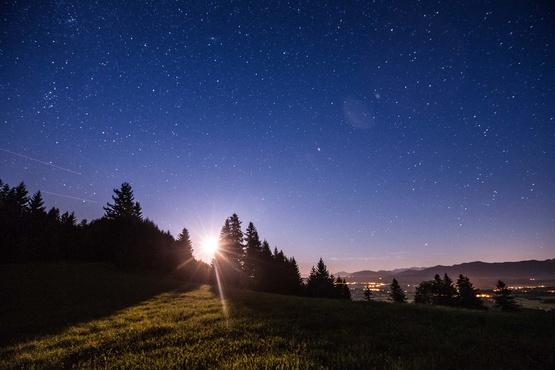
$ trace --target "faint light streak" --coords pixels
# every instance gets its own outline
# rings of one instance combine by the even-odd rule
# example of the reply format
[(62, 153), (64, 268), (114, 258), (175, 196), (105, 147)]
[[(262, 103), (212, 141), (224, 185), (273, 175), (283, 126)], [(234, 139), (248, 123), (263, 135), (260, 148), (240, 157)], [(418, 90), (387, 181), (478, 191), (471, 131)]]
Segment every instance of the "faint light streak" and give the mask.
[(219, 261), (215, 260), (214, 267), (220, 298), (222, 305), (222, 310), (226, 321), (226, 325), (229, 329), (229, 316), (227, 306), (227, 302), (225, 298), (224, 291), (224, 287), (220, 279), (218, 262)]
[(19, 156), (26, 159), (33, 161), (59, 169), (72, 173), (79, 175), (82, 175), (82, 173), (76, 171), (52, 164), (52, 163), (47, 162), (34, 158), (21, 154), (2, 148), (0, 148), (3, 151), (13, 155)]
[(44, 193), (61, 197), (63, 197), (71, 199), (78, 200), (83, 202), (87, 202), (92, 203), (99, 204), (101, 203), (93, 200), (90, 200), (73, 196), (56, 193), (47, 191), (42, 191), (40, 192)]

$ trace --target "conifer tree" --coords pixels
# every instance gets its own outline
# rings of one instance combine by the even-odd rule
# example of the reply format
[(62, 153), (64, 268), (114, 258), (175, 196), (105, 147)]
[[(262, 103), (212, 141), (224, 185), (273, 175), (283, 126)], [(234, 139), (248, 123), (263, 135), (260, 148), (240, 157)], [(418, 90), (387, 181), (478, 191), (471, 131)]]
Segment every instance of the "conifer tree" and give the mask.
[(46, 209), (44, 206), (44, 202), (40, 190), (33, 195), (29, 201), (29, 207), (31, 214), (36, 215), (42, 214), (46, 214)]
[(400, 286), (397, 280), (394, 278), (390, 286), (390, 293), (389, 291), (390, 300), (395, 303), (406, 303), (407, 299), (405, 293), (401, 287)]
[(275, 292), (275, 285), (279, 283), (279, 278), (274, 267), (274, 260), (270, 246), (266, 239), (262, 241), (261, 248), (261, 253), (260, 260), (258, 264), (258, 276), (257, 289), (266, 292)]
[(333, 275), (330, 275), (325, 264), (324, 263), (322, 258), (320, 258), (316, 268), (313, 266), (307, 281), (306, 290), (309, 297), (329, 298), (333, 298), (334, 292), (334, 279)]
[(476, 309), (483, 309), (484, 307), (483, 301), (477, 296), (479, 289), (475, 289), (469, 278), (460, 274), (456, 284), (458, 294), (457, 301), (458, 306), (465, 308)]
[(268, 266), (267, 277), (268, 275), (269, 292), (280, 294), (291, 294), (293, 295), (300, 294), (302, 283), (302, 281), (295, 258), (287, 258), (283, 252), (275, 247), (270, 265)]
[(107, 203), (107, 206), (102, 208), (105, 210), (105, 217), (109, 219), (128, 219), (132, 218), (142, 220), (142, 210), (139, 202), (135, 202), (132, 188), (129, 183), (125, 182), (121, 185), (121, 189), (114, 189), (115, 194), (112, 197), (114, 204)]
[(512, 294), (512, 292), (505, 283), (500, 280), (499, 279), (494, 290), (495, 295), (494, 299), (495, 303), (494, 302), (494, 307), (499, 308), (505, 312), (514, 312), (519, 311), (520, 307), (516, 302), (515, 298)]
[(364, 289), (363, 292), (364, 299), (367, 301), (369, 301), (373, 300), (373, 294), (371, 288), (369, 284), (367, 284)]
[(29, 223), (27, 217), (29, 213), (28, 203), (29, 201), (28, 192), (25, 185), (23, 181), (16, 187), (11, 187), (7, 184), (3, 184), (1, 193), (0, 210), (0, 257), (2, 262), (23, 261), (30, 258), (34, 258), (35, 248), (29, 242), (27, 235), (29, 228)]
[(64, 226), (71, 227), (75, 227), (77, 221), (74, 212), (69, 213), (69, 212), (66, 211), (65, 213), (60, 216), (60, 223)]
[(334, 298), (341, 299), (351, 300), (352, 299), (349, 287), (348, 286), (345, 279), (343, 279), (339, 276), (338, 276), (334, 284), (334, 289), (335, 291)]
[(414, 303), (419, 304), (434, 304), (434, 281), (428, 280), (429, 281), (424, 281), (419, 284), (416, 288), (415, 292)]
[(28, 192), (24, 183), (25, 182), (21, 182), (18, 186), (12, 189), (13, 191), (13, 197), (14, 205), (18, 207), (20, 211), (21, 215), (22, 214), (27, 211), (27, 206), (29, 201)]
[(150, 265), (154, 263), (154, 259), (163, 257), (154, 254), (155, 242), (150, 240), (153, 234), (153, 228), (149, 219), (143, 222), (141, 208), (139, 202), (135, 201), (133, 191), (129, 183), (124, 182), (119, 189), (114, 189), (113, 204), (107, 203), (107, 207), (103, 207), (105, 214), (103, 218), (106, 222), (100, 222), (98, 230), (101, 235), (97, 236), (97, 244), (102, 254), (115, 263), (118, 268), (133, 271), (144, 271)]
[(184, 262), (193, 257), (193, 251), (192, 244), (188, 230), (185, 228), (183, 228), (176, 241), (177, 246), (179, 250), (179, 253), (181, 262)]
[(263, 272), (263, 268), (260, 263), (261, 262), (262, 246), (258, 233), (252, 222), (250, 222), (245, 232), (245, 255), (244, 264), (245, 276), (247, 280), (247, 286), (253, 289), (259, 290), (260, 286), (260, 282)]
[(283, 252), (284, 251), (278, 251), (277, 247), (274, 247), (274, 250), (272, 254), (272, 258), (270, 266), (271, 272), (269, 276), (270, 278), (270, 291), (273, 293), (286, 294), (287, 289), (284, 283), (284, 277), (287, 272), (287, 260)]
[(437, 273), (432, 283), (433, 303), (439, 305), (443, 305), (450, 306), (455, 305), (457, 292), (450, 277), (445, 273), (443, 280)]
[(241, 222), (236, 214), (234, 214), (225, 221), (220, 232), (219, 243), (219, 251), (214, 260), (214, 266), (220, 275), (223, 284), (237, 287), (244, 285), (243, 274), (244, 253), (243, 244), (243, 234), (240, 227)]
[(228, 251), (231, 252), (231, 259), (239, 271), (243, 271), (244, 259), (244, 246), (243, 242), (244, 240), (243, 233), (241, 229), (241, 223), (242, 223), (239, 219), (237, 214), (233, 214), (229, 219), (230, 243), (229, 247), (232, 248)]
[(25, 259), (36, 259), (44, 261), (61, 257), (52, 252), (59, 248), (58, 242), (59, 236), (59, 226), (57, 222), (50, 224), (47, 221), (47, 215), (42, 196), (40, 191), (37, 191), (30, 199), (28, 203), (29, 210), (27, 222), (27, 230), (23, 231), (29, 242), (28, 249), (26, 253)]
[(294, 257), (292, 257), (287, 260), (287, 271), (286, 278), (285, 282), (287, 287), (286, 294), (290, 294), (297, 295), (301, 294), (303, 287), (303, 282), (298, 265)]
[(78, 259), (78, 254), (76, 253), (80, 247), (79, 244), (77, 221), (74, 212), (70, 213), (66, 211), (60, 217), (60, 221), (56, 228), (59, 235), (58, 234), (59, 251), (61, 258), (68, 259)]

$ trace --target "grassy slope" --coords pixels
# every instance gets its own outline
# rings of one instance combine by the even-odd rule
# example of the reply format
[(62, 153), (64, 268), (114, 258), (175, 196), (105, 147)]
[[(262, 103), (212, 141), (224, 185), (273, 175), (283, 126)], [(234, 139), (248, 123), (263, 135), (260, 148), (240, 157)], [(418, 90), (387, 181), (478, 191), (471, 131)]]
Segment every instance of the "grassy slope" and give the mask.
[(11, 298), (0, 309), (0, 324), (4, 337), (0, 352), (0, 368), (120, 367), (129, 368), (326, 368), (363, 369), (412, 368), (420, 369), (517, 368), (546, 369), (555, 367), (555, 317), (542, 312), (508, 314), (382, 303), (347, 302), (289, 297), (241, 291), (227, 291), (225, 307), (211, 287), (182, 286), (176, 282), (146, 279), (120, 273), (102, 265), (43, 265), (39, 266), (4, 266), (0, 268), (1, 298)]

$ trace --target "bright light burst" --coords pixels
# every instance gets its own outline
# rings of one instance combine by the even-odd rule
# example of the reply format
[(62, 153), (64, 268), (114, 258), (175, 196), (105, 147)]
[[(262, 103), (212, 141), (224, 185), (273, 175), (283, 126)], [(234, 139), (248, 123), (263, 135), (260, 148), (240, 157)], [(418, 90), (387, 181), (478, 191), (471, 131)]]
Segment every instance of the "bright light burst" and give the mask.
[(204, 237), (201, 241), (200, 245), (200, 249), (197, 254), (197, 257), (203, 261), (209, 263), (213, 258), (218, 249), (218, 240), (213, 237)]
[(218, 249), (218, 241), (214, 238), (207, 238), (207, 239), (203, 241), (202, 246), (203, 251), (207, 254), (209, 254), (214, 255)]

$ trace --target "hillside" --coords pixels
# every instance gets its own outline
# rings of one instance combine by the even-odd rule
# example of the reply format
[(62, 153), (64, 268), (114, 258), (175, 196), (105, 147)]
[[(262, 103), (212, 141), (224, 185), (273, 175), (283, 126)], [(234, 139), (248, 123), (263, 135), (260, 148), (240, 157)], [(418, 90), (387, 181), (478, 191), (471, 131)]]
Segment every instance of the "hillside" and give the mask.
[[(0, 347), (0, 368), (141, 368), (164, 369), (173, 368), (250, 369), (271, 368), (398, 369), (402, 368), (423, 369), (513, 369), (521, 368), (550, 369), (555, 367), (555, 317), (548, 313), (527, 311), (516, 314), (509, 314), (379, 302), (355, 302), (274, 295), (237, 290), (226, 290), (225, 300), (221, 300), (217, 290), (209, 286), (193, 286), (177, 281), (144, 278), (116, 272), (107, 265), (54, 265), (37, 265), (0, 266), (1, 295), (11, 291), (11, 298), (0, 307), (1, 328), (9, 328)], [(48, 327), (36, 325), (48, 320)]]

